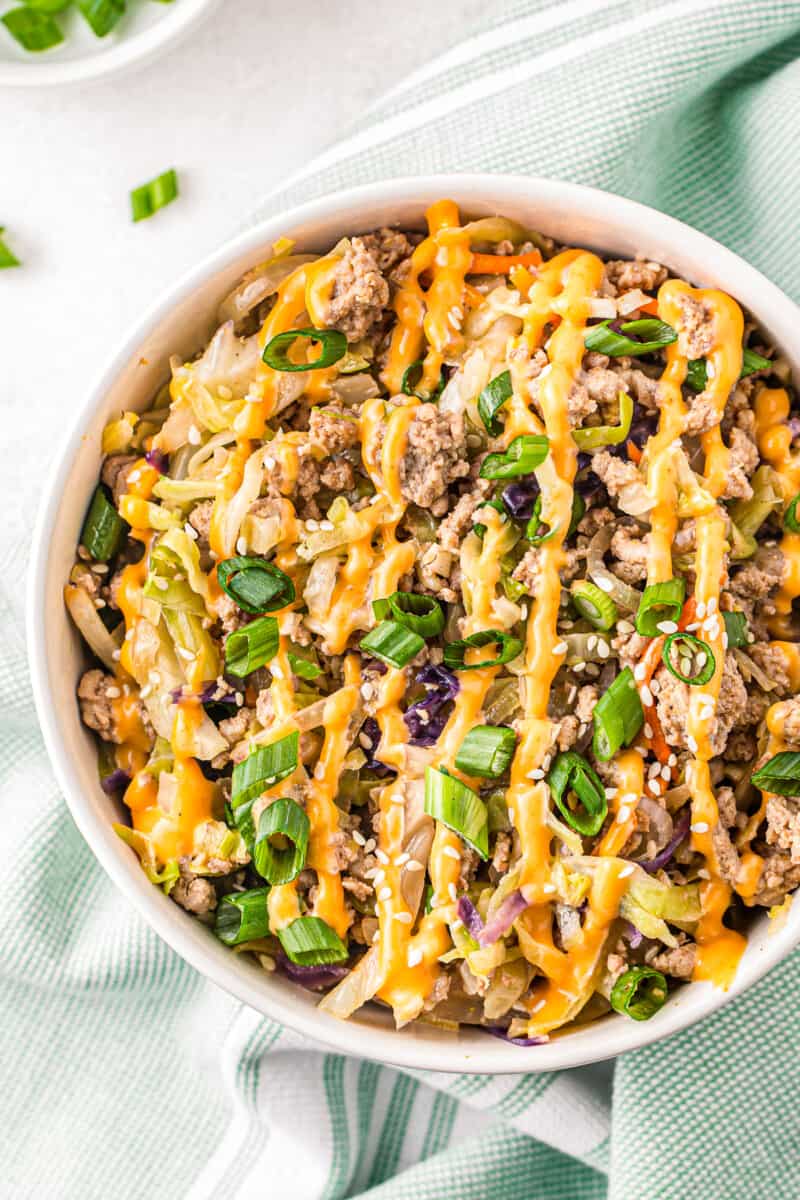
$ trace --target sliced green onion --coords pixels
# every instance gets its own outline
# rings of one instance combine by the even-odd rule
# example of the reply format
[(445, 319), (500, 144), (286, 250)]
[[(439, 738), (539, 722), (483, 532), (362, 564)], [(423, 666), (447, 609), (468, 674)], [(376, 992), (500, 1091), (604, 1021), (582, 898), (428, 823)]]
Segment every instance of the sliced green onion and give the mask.
[(570, 589), (573, 603), (580, 615), (590, 622), (593, 627), (601, 631), (607, 631), (613, 628), (618, 618), (618, 611), (613, 600), (595, 584), (587, 580), (580, 580), (572, 583)]
[(2, 236), (4, 232), (4, 227), (0, 227), (0, 269), (6, 269), (21, 266), (20, 262), (6, 244)]
[(244, 677), (269, 662), (278, 651), (280, 642), (278, 622), (274, 617), (264, 616), (229, 634), (225, 641), (225, 666), (230, 673), (240, 678)]
[(127, 526), (112, 503), (103, 485), (97, 485), (80, 537), (80, 544), (84, 546), (93, 560), (106, 563), (118, 550)]
[(793, 797), (800, 797), (800, 752), (792, 751), (782, 751), (771, 758), (753, 773), (751, 779), (752, 783), (763, 791), (778, 795)]
[[(706, 360), (702, 359), (688, 361), (686, 380), (687, 384), (695, 391), (700, 392), (705, 390), (708, 382)], [(758, 371), (764, 370), (774, 365), (771, 360), (747, 348), (743, 348), (742, 365), (739, 378), (744, 378)]]
[(434, 391), (430, 394), (417, 390), (424, 372), (424, 364), (422, 360), (417, 360), (408, 366), (403, 373), (401, 381), (401, 392), (406, 395), (413, 396), (425, 402), (437, 402), (447, 382), (443, 368), (440, 374), (440, 379)]
[(744, 613), (737, 611), (733, 612), (723, 611), (722, 615), (724, 620), (725, 632), (727, 636), (727, 647), (731, 649), (744, 647), (749, 644), (749, 631), (747, 619)]
[(391, 617), (400, 624), (425, 638), (436, 636), (445, 626), (445, 615), (441, 605), (433, 596), (397, 591), (387, 598), (374, 601), (372, 605), (374, 614), (379, 621)]
[(404, 668), (423, 648), (426, 641), (418, 634), (395, 621), (383, 620), (362, 639), (360, 645), (361, 650), (396, 668)]
[[(485, 502), (477, 507), (483, 508), (487, 507), (491, 508), (500, 513), (505, 520), (509, 516), (501, 499), (492, 499)], [(481, 540), (485, 535), (487, 527), (482, 523), (476, 523), (473, 527), (473, 531)]]
[[(620, 334), (611, 328), (611, 320), (604, 321), (588, 330), (584, 339), (585, 349), (597, 351), (611, 357), (622, 356), (639, 356), (661, 349), (677, 340), (677, 333), (671, 326), (655, 317), (620, 323)], [(639, 341), (625, 334), (634, 335), (644, 340)]]
[(217, 577), (220, 585), (227, 595), (245, 612), (256, 615), (281, 609), (295, 600), (295, 589), (291, 579), (273, 564), (260, 557), (246, 556), (234, 556), (218, 564)]
[(9, 10), (0, 18), (14, 39), (27, 51), (37, 53), (52, 48), (65, 40), (57, 23), (47, 13), (33, 10), (26, 6)]
[(425, 785), (424, 812), (441, 822), (454, 832), (484, 860), (489, 858), (488, 837), (488, 816), (486, 806), (477, 794), (460, 780), (441, 770), (429, 766), (426, 770)]
[(177, 175), (174, 169), (169, 169), (153, 180), (135, 189), (130, 193), (132, 216), (134, 222), (147, 219), (176, 199), (178, 195), (178, 184)]
[[(542, 527), (541, 516), (542, 501), (541, 492), (536, 498), (532, 515), (527, 524), (525, 535), (526, 539), (534, 546), (543, 544), (555, 535), (556, 528), (550, 529), (546, 526)], [(571, 515), (570, 523), (565, 540), (569, 539), (575, 531), (585, 512), (585, 502), (578, 492), (573, 492)], [(539, 533), (540, 528), (548, 529), (546, 533)]]
[[(335, 329), (302, 328), (288, 331), (278, 334), (267, 343), (262, 354), (262, 359), (271, 369), (282, 372), (301, 372), (329, 367), (344, 357), (347, 351), (347, 340), (345, 334)], [(307, 339), (320, 345), (321, 349), (319, 356), (310, 362), (302, 363), (292, 363), (288, 357), (288, 351), (298, 338)]]
[(313, 648), (300, 647), (293, 644), (293, 650), (289, 651), (287, 657), (293, 673), (300, 678), (307, 680), (313, 680), (319, 677), (323, 672), (316, 659), (316, 655)]
[(125, 13), (126, 5), (125, 0), (77, 0), (77, 6), (97, 37), (105, 37), (111, 32)]
[(277, 933), (285, 954), (294, 963), (303, 966), (321, 965), (344, 961), (348, 956), (347, 948), (338, 935), (323, 919), (312, 916), (304, 916), (296, 919)]
[(467, 775), (485, 778), (497, 778), (505, 772), (512, 760), (516, 744), (516, 737), (512, 729), (505, 727), (482, 725), (470, 730), (463, 741), (455, 759), (455, 767)]
[(72, 0), (25, 0), (25, 6), (30, 9), (51, 14), (55, 14), (60, 12), (67, 8), (72, 2)]
[(310, 826), (308, 815), (295, 800), (287, 798), (279, 798), (268, 805), (260, 815), (253, 856), (255, 867), (259, 874), (274, 886), (291, 882), (305, 866)]
[[(713, 677), (716, 667), (715, 656), (707, 643), (693, 635), (677, 631), (666, 638), (662, 651), (662, 660), (673, 676), (689, 686), (697, 686), (705, 684)], [(677, 654), (679, 666), (675, 666), (672, 656), (673, 649)], [(688, 673), (690, 668), (697, 668), (693, 674)]]
[(255, 798), (251, 797), (245, 801), (239, 801), (234, 805), (233, 803), (226, 808), (226, 819), (229, 826), (236, 829), (241, 835), (252, 858), (254, 852), (255, 832), (252, 810)]
[(573, 431), (573, 439), (579, 448), (584, 451), (610, 445), (622, 443), (628, 436), (633, 418), (634, 406), (632, 397), (627, 392), (620, 391), (617, 396), (619, 405), (619, 424), (614, 426), (591, 426)]
[(234, 811), (241, 805), (263, 794), (268, 788), (292, 774), (297, 767), (298, 759), (299, 733), (296, 730), (275, 742), (265, 746), (260, 746), (241, 762), (234, 765), (232, 780), (232, 793), (231, 804)]
[(265, 937), (269, 934), (269, 920), (267, 906), (268, 888), (262, 887), (224, 896), (217, 907), (215, 922), (215, 935), (229, 947)]
[[(522, 651), (522, 642), (504, 631), (490, 629), (477, 632), (464, 639), (451, 642), (445, 644), (443, 658), (445, 666), (453, 670), (471, 670), (491, 666), (503, 665), (513, 660)], [(500, 645), (500, 654), (496, 657), (469, 664), (465, 663), (465, 653), (471, 648), (480, 648), (489, 645)]]
[(662, 632), (658, 627), (665, 621), (677, 622), (681, 615), (685, 599), (685, 580), (680, 577), (647, 586), (640, 601), (635, 620), (636, 631), (644, 636), (657, 636)]
[(601, 829), (608, 811), (608, 806), (603, 783), (586, 760), (573, 750), (558, 755), (547, 776), (547, 782), (556, 804), (568, 825), (584, 836), (595, 836)]
[(623, 745), (629, 745), (644, 723), (644, 714), (632, 671), (627, 666), (615, 679), (596, 704), (593, 717), (594, 726), (593, 751), (598, 761), (609, 761)]
[(798, 502), (800, 502), (800, 492), (792, 498), (786, 509), (783, 518), (783, 524), (786, 529), (794, 533), (800, 533), (800, 522), (798, 519), (797, 510)]
[(650, 1019), (664, 1004), (668, 996), (666, 979), (662, 973), (652, 967), (634, 967), (625, 971), (615, 982), (610, 993), (610, 1004), (617, 1012), (639, 1021)]
[(508, 479), (530, 474), (543, 463), (547, 456), (549, 448), (548, 436), (541, 434), (521, 435), (514, 439), (504, 453), (495, 453), (487, 455), (482, 464), (479, 473), (481, 478), (490, 479)]
[(479, 395), (477, 405), (478, 412), (488, 433), (492, 436), (496, 436), (501, 432), (502, 426), (500, 422), (496, 420), (496, 414), (511, 397), (513, 393), (510, 370), (506, 370), (491, 380)]

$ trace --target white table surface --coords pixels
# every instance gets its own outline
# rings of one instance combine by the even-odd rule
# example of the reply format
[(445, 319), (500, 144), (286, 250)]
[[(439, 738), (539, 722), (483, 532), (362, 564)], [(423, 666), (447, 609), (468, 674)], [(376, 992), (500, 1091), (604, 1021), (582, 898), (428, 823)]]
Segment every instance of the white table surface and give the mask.
[[(124, 75), (78, 87), (51, 89), (0, 89), (0, 223), (23, 268), (0, 273), (0, 395), (4, 440), (35, 432), (47, 439), (46, 455), (108, 355), (145, 307), (190, 265), (238, 230), (262, 197), (302, 163), (342, 135), (371, 101), (413, 68), (459, 40), (484, 10), (481, 0), (266, 0), (225, 0), (192, 34), (152, 63)], [(180, 172), (180, 200), (148, 221), (131, 224), (128, 191), (172, 165)]]

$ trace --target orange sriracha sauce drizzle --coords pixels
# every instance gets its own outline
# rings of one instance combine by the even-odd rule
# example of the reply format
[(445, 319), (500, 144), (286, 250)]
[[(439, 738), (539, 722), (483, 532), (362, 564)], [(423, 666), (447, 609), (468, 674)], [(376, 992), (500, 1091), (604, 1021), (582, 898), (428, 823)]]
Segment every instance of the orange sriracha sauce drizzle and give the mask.
[[(540, 255), (475, 255), (455, 203), (444, 199), (428, 209), (428, 233), (415, 248), (394, 300), (395, 320), (381, 377), (391, 399), (367, 398), (357, 420), (362, 462), (375, 493), (358, 511), (358, 533), (342, 547), (327, 612), (318, 622), (325, 653), (343, 656), (343, 684), (325, 699), (320, 754), (310, 778), (300, 761), (296, 775), (267, 789), (253, 807), (256, 814), (293, 783), (302, 785), (310, 828), (307, 863), (318, 879), (309, 909), (346, 941), (353, 919), (336, 850), (343, 834), (336, 795), (368, 693), (381, 738), (373, 754), (396, 773), (379, 791), (375, 880), (377, 931), (368, 956), (375, 969), (370, 993), (392, 1007), (398, 1026), (419, 1017), (438, 980), (441, 957), (452, 947), (464, 842), (454, 830), (430, 818), (428, 861), (411, 865), (429, 875), (432, 891), (425, 912), (408, 887), (407, 821), (421, 794), (424, 764), (412, 753), (402, 712), (411, 672), (390, 666), (374, 684), (366, 684), (352, 642), (371, 600), (391, 595), (415, 566), (415, 543), (396, 536), (407, 507), (400, 469), (420, 398), (403, 393), (409, 367), (419, 364), (415, 387), (423, 397), (437, 391), (443, 368), (463, 351), (465, 316), (488, 302), (468, 278), (485, 270), (509, 273), (524, 315), (505, 352), (512, 388), (495, 448), (504, 451), (521, 434), (546, 434), (549, 451), (541, 520), (553, 533), (542, 542), (518, 670), (522, 711), (505, 803), (519, 845), (518, 886), (528, 906), (516, 922), (522, 951), (538, 971), (525, 1000), (528, 1037), (543, 1038), (575, 1018), (591, 994), (635, 868), (620, 856), (636, 828), (636, 808), (645, 792), (645, 742), (665, 764), (669, 753), (653, 731), (615, 757), (607, 825), (595, 847), (583, 921), (567, 950), (554, 939), (553, 906), (559, 860), (553, 851), (552, 800), (546, 779), (555, 751), (557, 724), (550, 715), (551, 691), (568, 652), (558, 628), (578, 454), (567, 403), (582, 368), (587, 327), (604, 278), (604, 262), (591, 252), (571, 248), (542, 263)], [(682, 333), (685, 299), (704, 305), (713, 325), (706, 396), (717, 417), (702, 439), (704, 475), (680, 508), (696, 522), (695, 587), (687, 604), (715, 658), (715, 675), (701, 688), (689, 689), (687, 783), (691, 792), (691, 847), (705, 859), (695, 978), (730, 986), (745, 940), (724, 924), (733, 889), (720, 876), (712, 835), (719, 817), (711, 776), (712, 738), (727, 644), (719, 603), (725, 576), (726, 525), (718, 501), (724, 490), (729, 454), (719, 427), (725, 404), (741, 370), (743, 319), (736, 302), (720, 292), (670, 280), (644, 309)], [(217, 813), (215, 790), (190, 752), (204, 711), (198, 697), (205, 682), (186, 668), (189, 693), (175, 703), (171, 741), (178, 797), (166, 812), (159, 803), (159, 785), (146, 769), (148, 742), (139, 718), (131, 648), (142, 613), (150, 550), (160, 534), (149, 525), (148, 500), (159, 474), (143, 458), (130, 475), (121, 510), (145, 554), (123, 571), (118, 593), (126, 633), (119, 659), (120, 696), (113, 702), (120, 739), (116, 762), (133, 776), (125, 795), (135, 829), (150, 838), (160, 863), (192, 853), (195, 829)], [(280, 406), (281, 373), (262, 363), (237, 414), (213, 495), (209, 540), (217, 564), (235, 555), (243, 501), (256, 498), (268, 453), (282, 478), (275, 563), (302, 589), (305, 566), (297, 552), (305, 532), (290, 499), (307, 435), (268, 428)], [(646, 566), (648, 585), (672, 579), (672, 547), (678, 526), (679, 480), (675, 457), (688, 415), (681, 391), (688, 365), (678, 340), (669, 345), (659, 387), (660, 427), (637, 454), (652, 504)], [(276, 335), (317, 321), (331, 292), (338, 255), (334, 252), (287, 274), (258, 335), (262, 349)], [(505, 529), (499, 512), (484, 506), (480, 518), (485, 530), (470, 581), (470, 602), (461, 637), (495, 628)], [(454, 764), (465, 735), (481, 722), (498, 668), (490, 665), (461, 673), (452, 711), (427, 761), (474, 785)], [(761, 390), (755, 404), (760, 455), (778, 472), (787, 499), (800, 491), (800, 462), (789, 450), (786, 391)], [(271, 727), (250, 732), (252, 749), (302, 728), (284, 625), (271, 669)], [(305, 912), (296, 880), (270, 888), (267, 902), (271, 932), (276, 934)], [(782, 548), (788, 565), (776, 608), (785, 617), (800, 592), (800, 534), (785, 533)], [(317, 402), (329, 399), (335, 369), (313, 369), (314, 352), (306, 341), (290, 351), (298, 364), (309, 362), (304, 392)], [(759, 856), (745, 848), (736, 890), (746, 902), (754, 894), (761, 868)], [(225, 601), (214, 570), (203, 574), (208, 615), (219, 616)], [(534, 408), (525, 365), (543, 348), (547, 355)], [(772, 752), (782, 748), (780, 704), (766, 718)], [(647, 722), (657, 720), (644, 676), (638, 679)], [(800, 657), (787, 642), (787, 658), (800, 685)], [(647, 657), (651, 675), (661, 649), (655, 638)], [(295, 615), (301, 598), (278, 617)]]

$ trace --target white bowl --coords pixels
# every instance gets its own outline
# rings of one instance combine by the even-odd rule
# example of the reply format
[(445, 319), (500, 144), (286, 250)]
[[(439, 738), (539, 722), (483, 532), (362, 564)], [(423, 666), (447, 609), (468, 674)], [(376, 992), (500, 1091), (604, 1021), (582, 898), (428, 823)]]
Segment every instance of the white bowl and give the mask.
[(145, 408), (168, 373), (169, 354), (195, 352), (212, 331), (217, 304), (245, 270), (264, 258), (265, 249), (282, 233), (296, 239), (301, 250), (324, 251), (342, 235), (362, 232), (384, 223), (421, 227), (424, 209), (439, 197), (452, 197), (472, 216), (501, 213), (563, 241), (629, 257), (642, 252), (695, 283), (722, 287), (754, 313), (775, 344), (790, 355), (800, 323), (799, 310), (776, 287), (729, 250), (683, 224), (646, 207), (600, 191), (550, 180), (496, 175), (450, 175), (379, 183), (323, 198), (266, 221), (232, 241), (194, 268), (139, 321), (88, 393), (79, 417), (49, 472), (34, 539), (30, 579), (28, 638), (31, 670), (38, 712), (50, 756), (77, 825), (108, 874), (154, 929), (193, 967), (258, 1011), (340, 1051), (419, 1069), (496, 1073), (539, 1072), (605, 1059), (687, 1027), (748, 987), (800, 942), (800, 910), (794, 905), (782, 923), (757, 916), (732, 988), (726, 993), (702, 982), (681, 987), (650, 1022), (638, 1023), (614, 1014), (533, 1048), (518, 1048), (469, 1028), (456, 1035), (418, 1024), (396, 1032), (386, 1011), (368, 1005), (346, 1023), (317, 1011), (315, 996), (283, 978), (270, 975), (236, 955), (147, 881), (134, 854), (114, 835), (110, 821), (122, 815), (98, 786), (95, 738), (81, 725), (74, 690), (86, 656), (63, 607), (62, 596), (85, 511), (101, 465), (100, 431), (113, 412)]
[(23, 50), (3, 26), (0, 30), (0, 86), (40, 86), (81, 83), (120, 72), (158, 55), (212, 10), (219, 0), (175, 0), (170, 4), (159, 3), (154, 0), (138, 0), (129, 7), (116, 30), (103, 38), (98, 38), (77, 10), (55, 16), (65, 35), (65, 41), (47, 52), (33, 53)]

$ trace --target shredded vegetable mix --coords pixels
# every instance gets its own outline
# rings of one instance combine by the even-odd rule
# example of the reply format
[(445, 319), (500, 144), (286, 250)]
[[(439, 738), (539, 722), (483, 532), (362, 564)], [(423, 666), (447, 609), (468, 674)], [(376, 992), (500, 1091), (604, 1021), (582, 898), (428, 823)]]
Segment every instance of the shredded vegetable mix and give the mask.
[[(390, 1008), (399, 1027), (415, 1020), (475, 1024), (530, 1050), (579, 1018), (654, 1019), (683, 979), (729, 986), (745, 943), (747, 908), (778, 905), (800, 882), (800, 632), (793, 604), (800, 595), (800, 450), (780, 362), (730, 296), (676, 279), (659, 263), (619, 261), (561, 246), (502, 217), (466, 222), (451, 200), (430, 207), (425, 232), (382, 229), (343, 239), (322, 255), (304, 254), (285, 238), (222, 300), (217, 331), (195, 359), (172, 358), (171, 376), (146, 412), (114, 414), (64, 599), (94, 661), (77, 687), (83, 721), (99, 735), (101, 786), (124, 800), (130, 823), (117, 827), (153, 883), (230, 947), (320, 993), (323, 1009), (344, 1019), (371, 1000)], [(143, 217), (173, 196), (148, 184), (133, 207)]]

